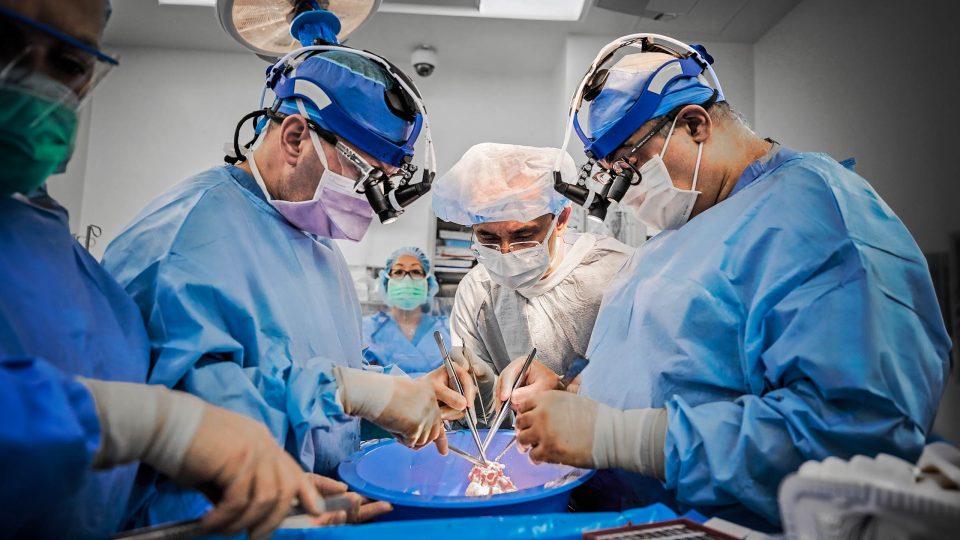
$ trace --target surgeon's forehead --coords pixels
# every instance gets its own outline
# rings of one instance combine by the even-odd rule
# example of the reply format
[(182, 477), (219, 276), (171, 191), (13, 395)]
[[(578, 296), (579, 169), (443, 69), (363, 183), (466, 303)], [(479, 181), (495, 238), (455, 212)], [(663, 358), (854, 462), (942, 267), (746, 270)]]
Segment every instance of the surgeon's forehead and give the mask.
[(422, 264), (419, 258), (411, 254), (404, 254), (397, 257), (394, 262), (393, 266), (399, 266), (403, 267), (416, 266), (422, 268)]
[(475, 232), (487, 234), (509, 234), (524, 231), (533, 231), (538, 229), (543, 226), (545, 221), (548, 222), (553, 219), (551, 214), (546, 214), (531, 221), (524, 222), (516, 221), (499, 221), (489, 222), (473, 225)]
[(53, 27), (80, 40), (94, 47), (99, 47), (104, 24), (105, 10), (105, 0), (0, 0), (0, 4), (28, 17)]

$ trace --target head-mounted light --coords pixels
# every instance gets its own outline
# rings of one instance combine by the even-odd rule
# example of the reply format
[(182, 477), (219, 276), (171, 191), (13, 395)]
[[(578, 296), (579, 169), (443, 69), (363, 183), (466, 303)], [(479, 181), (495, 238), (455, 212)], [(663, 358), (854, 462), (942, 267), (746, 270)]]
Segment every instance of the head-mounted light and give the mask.
[[(619, 202), (629, 188), (640, 180), (636, 172), (627, 166), (600, 179), (590, 174), (595, 164), (609, 156), (642, 125), (651, 118), (663, 96), (662, 92), (674, 81), (682, 77), (696, 77), (707, 81), (715, 90), (710, 102), (724, 100), (719, 80), (711, 66), (713, 59), (702, 46), (687, 44), (669, 37), (656, 34), (640, 33), (621, 37), (601, 48), (585, 74), (571, 100), (568, 119), (561, 148), (565, 151), (574, 130), (583, 142), (588, 160), (577, 179), (563, 179), (560, 173), (560, 160), (554, 166), (554, 188), (577, 204), (588, 209), (588, 218), (602, 222), (610, 202)], [(610, 75), (607, 65), (620, 50), (626, 48), (637, 49), (641, 52), (655, 52), (670, 54), (676, 59), (666, 62), (649, 77), (636, 100), (622, 117), (600, 136), (594, 139), (585, 134), (579, 122), (579, 113), (583, 103), (592, 101), (601, 93)]]

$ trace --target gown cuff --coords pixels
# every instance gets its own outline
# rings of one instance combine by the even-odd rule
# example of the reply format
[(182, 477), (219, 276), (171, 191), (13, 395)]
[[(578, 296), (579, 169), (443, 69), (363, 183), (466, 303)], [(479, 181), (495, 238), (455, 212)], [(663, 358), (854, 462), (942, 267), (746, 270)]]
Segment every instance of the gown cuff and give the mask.
[(624, 411), (613, 408), (603, 404), (598, 404), (597, 418), (595, 423), (592, 456), (596, 469), (620, 468), (664, 481), (665, 476), (665, 442), (667, 423), (667, 410), (659, 408), (635, 409)]
[(149, 385), (78, 378), (79, 382), (88, 388), (95, 401), (97, 413), (101, 426), (100, 446), (94, 456), (93, 465), (97, 470), (135, 461), (147, 463), (168, 476), (176, 476), (179, 472), (185, 455), (198, 429), (204, 413), (205, 403), (197, 397), (158, 385)]

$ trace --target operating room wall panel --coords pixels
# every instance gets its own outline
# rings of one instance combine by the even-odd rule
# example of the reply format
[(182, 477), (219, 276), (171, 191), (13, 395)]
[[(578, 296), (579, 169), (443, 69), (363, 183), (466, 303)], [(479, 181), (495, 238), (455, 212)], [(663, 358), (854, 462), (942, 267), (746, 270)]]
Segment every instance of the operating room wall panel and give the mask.
[(856, 0), (844, 1), (804, 0), (755, 44), (757, 124), (762, 135), (772, 137), (791, 147), (807, 151), (824, 151), (838, 159), (856, 157), (858, 171), (867, 178), (907, 225), (925, 252), (946, 251), (948, 232), (960, 229), (960, 191), (955, 164), (957, 140), (956, 127), (960, 121), (960, 110), (954, 106), (960, 69), (954, 54), (937, 52), (956, 50), (958, 38), (955, 28), (960, 3), (937, 1), (904, 2)]
[(95, 223), (103, 228), (103, 237), (90, 251), (99, 259), (107, 245), (149, 201), (169, 187), (191, 175), (222, 162), (224, 142), (231, 140), (236, 123), (242, 115), (256, 108), (266, 63), (251, 55), (177, 50), (128, 48), (119, 50), (122, 60), (121, 69), (114, 70), (101, 84), (93, 98), (82, 216), (82, 224)]

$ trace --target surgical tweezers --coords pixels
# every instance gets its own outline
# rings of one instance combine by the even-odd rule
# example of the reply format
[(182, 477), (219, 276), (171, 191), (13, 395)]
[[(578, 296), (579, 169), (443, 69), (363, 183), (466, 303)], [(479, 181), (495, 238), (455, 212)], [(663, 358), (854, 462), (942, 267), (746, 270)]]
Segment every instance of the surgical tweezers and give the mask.
[[(440, 331), (435, 331), (434, 336), (446, 367), (449, 379), (454, 382), (457, 390), (461, 395), (465, 397), (465, 395), (462, 384), (457, 375)], [(475, 421), (470, 410), (474, 405), (468, 402), (464, 417), (479, 452), (479, 459), (485, 467), (488, 462), (485, 455), (485, 450), (478, 433)]]
[(486, 438), (483, 443), (482, 452), (485, 452), (487, 448), (492, 441), (496, 433), (505, 419), (508, 412), (509, 412), (513, 393), (520, 385), (525, 378), (528, 371), (536, 354), (537, 349), (533, 348), (524, 363), (511, 389), (510, 395), (507, 400), (503, 404), (499, 413), (490, 427)]

